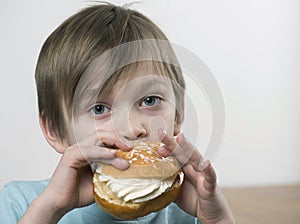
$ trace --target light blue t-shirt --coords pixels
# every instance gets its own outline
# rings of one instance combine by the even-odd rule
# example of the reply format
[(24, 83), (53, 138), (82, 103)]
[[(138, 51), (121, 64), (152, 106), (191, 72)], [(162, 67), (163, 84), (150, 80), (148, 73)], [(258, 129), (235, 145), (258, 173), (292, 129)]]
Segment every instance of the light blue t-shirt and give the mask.
[[(81, 208), (74, 209), (65, 215), (59, 222), (59, 224), (77, 224), (81, 223), (92, 224), (118, 224), (116, 223), (145, 224), (151, 223), (160, 224), (197, 224), (201, 223), (197, 219), (178, 208), (176, 204), (172, 203), (170, 205), (156, 213), (152, 213), (144, 217), (128, 221), (120, 221), (110, 215), (99, 209), (97, 205), (95, 204)], [(37, 196), (43, 192), (49, 181), (50, 180), (44, 180), (42, 181), (14, 181), (7, 184), (5, 186), (0, 193), (0, 224), (16, 224), (30, 204)]]

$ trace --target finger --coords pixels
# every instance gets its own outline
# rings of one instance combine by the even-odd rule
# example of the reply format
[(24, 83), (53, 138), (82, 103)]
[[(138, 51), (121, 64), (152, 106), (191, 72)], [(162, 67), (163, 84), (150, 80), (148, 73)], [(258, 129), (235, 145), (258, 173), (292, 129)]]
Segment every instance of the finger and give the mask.
[(197, 173), (191, 164), (186, 164), (188, 165), (183, 166), (183, 168), (182, 168), (184, 173), (192, 184), (195, 186), (197, 185), (198, 174)]
[(162, 143), (163, 143), (167, 146), (166, 149), (170, 149), (168, 150), (172, 151), (176, 148), (177, 144), (173, 136), (168, 135), (166, 131), (162, 129), (159, 129), (158, 132), (159, 138), (160, 138)]
[(133, 146), (132, 142), (128, 141), (126, 138), (117, 135), (113, 132), (106, 131), (99, 129), (90, 134), (83, 139), (79, 141), (77, 141), (77, 145), (82, 146), (97, 146), (111, 148), (118, 148), (126, 151), (130, 150)]
[(130, 166), (129, 162), (127, 160), (123, 160), (123, 159), (116, 157), (118, 158), (115, 158), (111, 160), (108, 161), (108, 165), (109, 164), (120, 170), (125, 170), (129, 168)]
[(179, 134), (176, 139), (173, 136), (165, 135), (164, 139), (162, 141), (165, 145), (164, 149), (165, 148), (167, 148), (177, 159), (181, 164), (185, 164), (191, 161), (190, 160), (190, 159), (195, 150), (195, 147), (191, 144), (186, 144), (188, 143), (184, 141), (184, 138), (182, 134)]
[(182, 152), (183, 154), (183, 149), (180, 148), (176, 141), (174, 137), (167, 134), (164, 130), (160, 129), (158, 132), (159, 136), (161, 137), (161, 141), (164, 145), (158, 149), (163, 154), (172, 154), (176, 156), (179, 156)]
[[(133, 144), (132, 142), (127, 140), (125, 137), (119, 136), (115, 139), (114, 138), (113, 144), (118, 148), (124, 151), (128, 151), (133, 148)], [(106, 141), (106, 140), (107, 139), (103, 140)]]
[(116, 157), (117, 158), (109, 159), (104, 159), (102, 158), (96, 161), (96, 163), (95, 170), (96, 168), (99, 164), (111, 165), (120, 170), (124, 170), (128, 169), (130, 165), (129, 162), (120, 158)]
[(204, 191), (203, 190), (208, 193), (210, 192), (214, 192), (215, 189), (217, 184), (216, 181), (216, 174), (214, 170), (209, 161), (207, 161), (207, 167), (202, 171), (196, 171), (191, 164), (188, 164), (183, 167), (183, 170), (185, 174), (191, 183), (197, 188), (203, 185), (203, 189), (198, 189), (202, 191)]
[(126, 151), (130, 150), (133, 146), (133, 142), (129, 141), (124, 137), (120, 135), (118, 135), (114, 132), (109, 132), (101, 130), (98, 130), (96, 134), (97, 136), (97, 145), (101, 146), (105, 146), (111, 148), (116, 148), (121, 149)]
[(172, 153), (170, 150), (163, 146), (159, 147), (157, 150), (158, 154), (162, 156), (163, 157), (167, 157), (171, 155)]
[(168, 136), (166, 131), (162, 129), (159, 129), (158, 131), (158, 135), (161, 140), (161, 141), (164, 145), (158, 148), (157, 151), (161, 156), (165, 157), (170, 156), (173, 152), (177, 145), (177, 144), (174, 138), (170, 136)]
[(182, 156), (184, 161), (186, 161), (186, 163), (190, 163), (194, 168), (195, 170), (199, 171), (203, 170), (203, 167), (201, 166), (203, 161), (203, 158), (198, 149), (190, 142), (188, 140), (184, 135), (185, 134), (181, 133), (177, 136), (176, 140), (180, 148), (184, 149), (184, 156)]
[(95, 162), (93, 161), (98, 161), (101, 159), (112, 159), (116, 157), (115, 154), (115, 150), (112, 150), (95, 146), (82, 146), (80, 147), (75, 145), (66, 149), (65, 154), (64, 152), (64, 157), (66, 157), (70, 164), (74, 164), (74, 168), (80, 168), (88, 163)]
[(83, 147), (80, 147), (80, 150), (85, 159), (90, 163), (92, 162), (96, 162), (102, 159), (107, 160), (116, 158), (116, 150), (114, 150), (102, 147), (92, 146), (87, 146)]
[(205, 189), (209, 191), (213, 191), (216, 187), (217, 177), (216, 173), (211, 164), (209, 161), (207, 161), (203, 162), (207, 164), (203, 165), (206, 166), (203, 171), (205, 176), (204, 180), (204, 185)]
[(120, 158), (116, 157), (116, 150), (114, 150), (96, 146), (90, 147), (86, 146), (88, 147), (80, 147), (79, 151), (84, 159), (90, 164), (96, 163), (107, 164), (111, 165), (119, 169), (123, 170), (128, 168), (130, 164), (127, 161)]

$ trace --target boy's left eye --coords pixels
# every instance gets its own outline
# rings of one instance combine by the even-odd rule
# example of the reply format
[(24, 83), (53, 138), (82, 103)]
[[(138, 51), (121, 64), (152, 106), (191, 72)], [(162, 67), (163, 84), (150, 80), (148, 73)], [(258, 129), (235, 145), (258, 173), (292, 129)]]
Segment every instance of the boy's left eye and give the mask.
[(148, 106), (146, 107), (153, 106), (159, 104), (162, 99), (160, 97), (156, 96), (149, 96), (145, 97), (142, 101), (141, 106)]
[(102, 104), (95, 104), (90, 110), (90, 112), (94, 115), (100, 115), (110, 112), (110, 109), (106, 106)]

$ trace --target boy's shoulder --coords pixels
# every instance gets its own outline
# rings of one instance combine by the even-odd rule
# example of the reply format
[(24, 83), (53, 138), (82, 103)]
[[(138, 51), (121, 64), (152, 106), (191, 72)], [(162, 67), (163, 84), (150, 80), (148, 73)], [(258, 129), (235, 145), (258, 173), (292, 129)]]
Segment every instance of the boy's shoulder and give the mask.
[(16, 198), (17, 197), (22, 197), (27, 199), (28, 200), (32, 200), (42, 192), (43, 192), (47, 185), (49, 181), (50, 180), (43, 180), (39, 181), (12, 181), (6, 184), (2, 190), (1, 189), (0, 194), (10, 195)]
[[(43, 180), (41, 181), (14, 181), (7, 183), (0, 192), (0, 223), (16, 223), (24, 213), (30, 204), (37, 196), (43, 192), (50, 180)], [(192, 223), (190, 224), (198, 223), (195, 218), (187, 214), (178, 208), (176, 204), (171, 203), (168, 207), (160, 211), (138, 219), (126, 222), (127, 223)], [(99, 209), (96, 204), (92, 204), (92, 205), (82, 208), (74, 210), (65, 215), (59, 223), (74, 223), (75, 220), (78, 223), (93, 223), (97, 222), (116, 223), (125, 223), (117, 220)]]
[(41, 181), (12, 181), (6, 184), (0, 192), (0, 223), (16, 223), (24, 213), (28, 207), (31, 202), (42, 192), (43, 192), (47, 185), (50, 180), (43, 180)]

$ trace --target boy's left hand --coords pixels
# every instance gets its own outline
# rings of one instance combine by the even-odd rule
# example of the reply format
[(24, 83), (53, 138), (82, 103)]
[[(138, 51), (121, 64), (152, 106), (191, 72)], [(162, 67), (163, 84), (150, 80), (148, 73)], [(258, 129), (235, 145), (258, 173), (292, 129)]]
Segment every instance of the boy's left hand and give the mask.
[(232, 212), (216, 182), (216, 174), (209, 161), (204, 161), (202, 156), (195, 146), (193, 146), (181, 133), (175, 138), (172, 136), (168, 135), (160, 129), (158, 133), (165, 145), (157, 151), (163, 156), (174, 155), (182, 165), (182, 169), (185, 174), (184, 181), (181, 188), (181, 193), (175, 201), (179, 207), (188, 213), (199, 218), (202, 223), (235, 223)]

